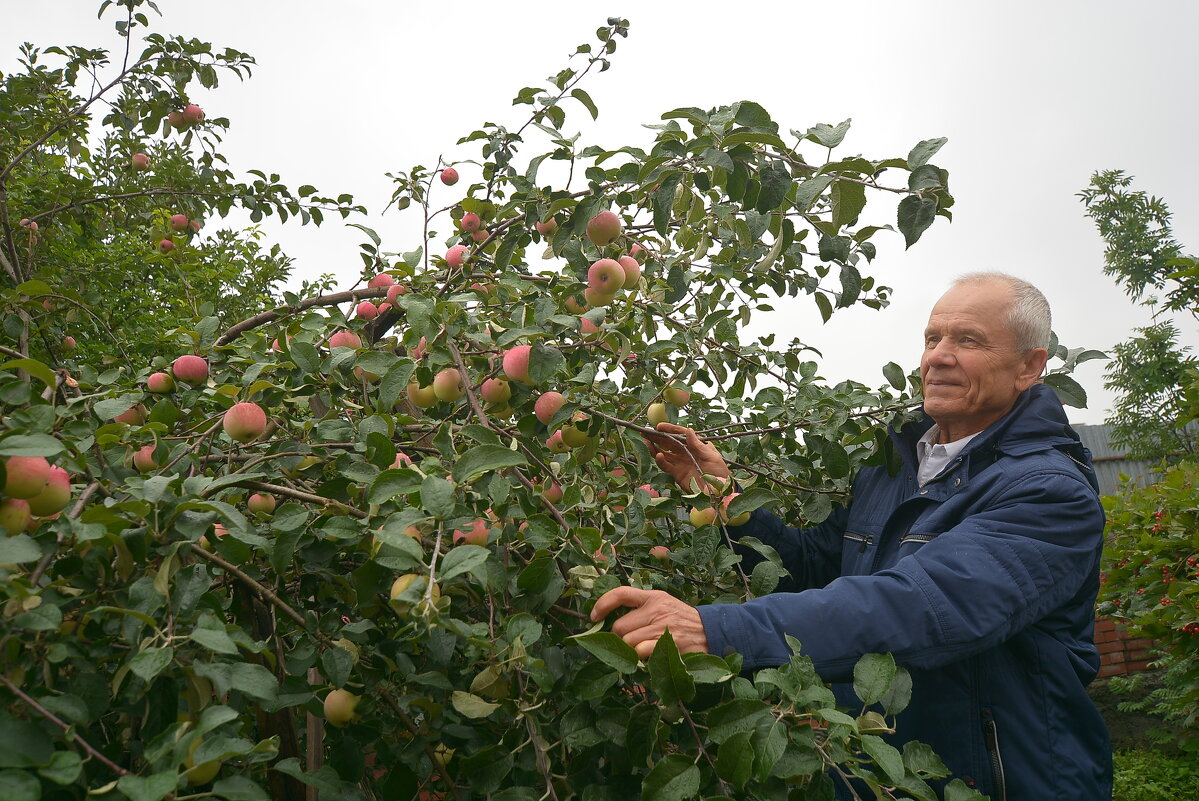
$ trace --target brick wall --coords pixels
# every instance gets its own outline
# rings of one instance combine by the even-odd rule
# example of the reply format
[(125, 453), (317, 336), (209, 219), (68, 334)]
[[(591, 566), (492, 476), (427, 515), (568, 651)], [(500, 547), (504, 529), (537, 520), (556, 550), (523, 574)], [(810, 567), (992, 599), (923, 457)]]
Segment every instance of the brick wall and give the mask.
[(1153, 642), (1148, 639), (1134, 638), (1120, 625), (1111, 618), (1096, 616), (1094, 638), (1100, 657), (1099, 678), (1148, 670), (1152, 656), (1149, 650)]

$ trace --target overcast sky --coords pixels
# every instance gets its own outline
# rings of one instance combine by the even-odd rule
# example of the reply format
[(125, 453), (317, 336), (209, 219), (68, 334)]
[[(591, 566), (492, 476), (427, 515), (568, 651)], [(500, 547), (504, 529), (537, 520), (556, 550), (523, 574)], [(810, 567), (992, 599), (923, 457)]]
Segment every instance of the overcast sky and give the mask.
[[(381, 212), (391, 193), (388, 171), (478, 156), (478, 149), (454, 143), (485, 121), (519, 124), (524, 117), (509, 103), (522, 86), (543, 84), (610, 14), (630, 19), (630, 37), (620, 42), (610, 70), (585, 83), (601, 112), (595, 124), (580, 110), (571, 114), (567, 127), (583, 126), (583, 141), (609, 146), (648, 143), (663, 111), (682, 106), (710, 107), (748, 98), (765, 105), (784, 131), (854, 118), (842, 152), (876, 158), (905, 154), (919, 139), (949, 137), (934, 162), (948, 169), (956, 203), (952, 225), (940, 219), (908, 253), (899, 234), (880, 233), (873, 274), (895, 290), (890, 309), (843, 311), (825, 326), (809, 299), (792, 300), (771, 327), (823, 351), (823, 376), (878, 385), (882, 363), (918, 364), (921, 330), (931, 304), (956, 274), (983, 269), (1002, 269), (1039, 284), (1054, 307), (1054, 327), (1064, 345), (1107, 349), (1148, 320), (1102, 272), (1102, 243), (1076, 196), (1095, 170), (1121, 168), (1137, 176), (1136, 187), (1168, 199), (1177, 237), (1188, 246), (1199, 240), (1199, 197), (1195, 189), (1196, 73), (1193, 57), (1199, 5), (1190, 1), (1055, 0), (859, 2), (625, 3), (458, 2), (157, 0), (165, 15), (153, 27), (246, 51), (259, 60), (253, 79), (195, 95), (210, 116), (230, 117), (232, 125), (223, 150), (236, 170), (256, 168), (279, 173), (291, 187), (310, 182), (326, 193), (349, 192), (372, 210), (370, 221), (391, 252), (415, 248), (413, 220)], [(96, 21), (97, 0), (0, 0), (0, 69), (11, 70), (19, 41), (116, 47), (112, 11)], [(295, 258), (297, 277), (334, 273), (346, 288), (358, 277), (360, 232), (330, 220), (322, 228), (270, 225), (267, 236)], [(1075, 423), (1099, 423), (1112, 396), (1102, 389), (1102, 364), (1095, 361), (1075, 374), (1091, 396), (1090, 410), (1069, 410)], [(461, 186), (475, 178), (466, 165)]]

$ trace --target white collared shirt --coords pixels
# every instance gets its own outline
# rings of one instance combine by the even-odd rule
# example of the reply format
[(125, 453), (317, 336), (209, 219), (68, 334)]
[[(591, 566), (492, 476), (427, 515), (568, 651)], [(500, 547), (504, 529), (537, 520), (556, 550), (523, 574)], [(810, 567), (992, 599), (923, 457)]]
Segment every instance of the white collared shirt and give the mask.
[(917, 444), (917, 452), (919, 467), (917, 476), (919, 485), (922, 486), (935, 477), (954, 459), (979, 432), (946, 444), (938, 444), (936, 440), (939, 434), (939, 427), (935, 423), (921, 438)]

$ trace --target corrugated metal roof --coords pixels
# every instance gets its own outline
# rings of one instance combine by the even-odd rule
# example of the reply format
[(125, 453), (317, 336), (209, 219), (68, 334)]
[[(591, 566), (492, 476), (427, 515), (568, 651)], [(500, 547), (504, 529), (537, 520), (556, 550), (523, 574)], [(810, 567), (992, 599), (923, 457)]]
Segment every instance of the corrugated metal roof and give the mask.
[(1141, 461), (1130, 461), (1110, 444), (1108, 427), (1104, 425), (1073, 425), (1074, 429), (1078, 434), (1084, 446), (1090, 450), (1101, 493), (1110, 494), (1116, 492), (1121, 482), (1121, 476), (1136, 480), (1142, 486), (1153, 481), (1155, 471), (1159, 466), (1157, 462)]

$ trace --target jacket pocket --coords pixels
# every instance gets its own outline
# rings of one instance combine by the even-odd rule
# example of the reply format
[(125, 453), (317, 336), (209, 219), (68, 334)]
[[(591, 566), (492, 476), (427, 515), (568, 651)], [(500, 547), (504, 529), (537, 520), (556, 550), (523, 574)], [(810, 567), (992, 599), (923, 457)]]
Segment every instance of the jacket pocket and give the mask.
[(866, 548), (873, 543), (873, 537), (867, 534), (865, 535), (847, 531), (843, 535), (844, 547), (847, 549), (852, 546), (856, 546), (856, 550), (860, 553), (865, 552)]
[(990, 764), (994, 786), (994, 796), (993, 801), (1006, 801), (1006, 785), (1003, 762), (1000, 748), (998, 726), (989, 708), (982, 711), (982, 721), (984, 741)]
[(909, 533), (904, 535), (900, 541), (900, 545), (908, 544), (912, 543), (923, 544), (931, 541), (937, 537), (937, 534), (929, 534)]

